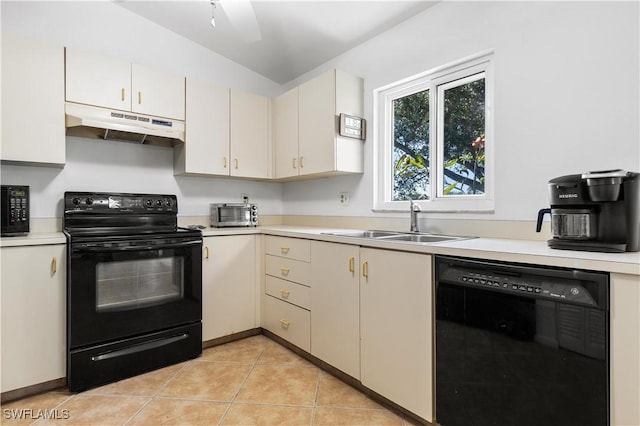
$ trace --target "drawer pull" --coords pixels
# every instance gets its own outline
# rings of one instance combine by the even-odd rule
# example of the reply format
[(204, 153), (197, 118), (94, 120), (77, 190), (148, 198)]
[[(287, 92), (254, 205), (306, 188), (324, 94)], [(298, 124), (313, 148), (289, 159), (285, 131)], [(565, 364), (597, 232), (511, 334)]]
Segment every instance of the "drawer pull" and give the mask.
[(288, 298), (288, 297), (290, 293), (290, 291), (286, 289), (282, 289), (280, 290), (282, 298)]
[(348, 266), (349, 272), (354, 273), (355, 271), (355, 257), (353, 256), (352, 255), (349, 259)]
[(280, 322), (282, 328), (286, 330), (287, 329), (288, 329), (290, 325), (290, 321), (283, 319), (281, 319)]
[(281, 247), (281, 253), (284, 254), (288, 254), (290, 249), (289, 247)]
[(285, 267), (281, 267), (280, 270), (281, 270), (281, 274), (285, 276), (289, 275), (290, 269)]

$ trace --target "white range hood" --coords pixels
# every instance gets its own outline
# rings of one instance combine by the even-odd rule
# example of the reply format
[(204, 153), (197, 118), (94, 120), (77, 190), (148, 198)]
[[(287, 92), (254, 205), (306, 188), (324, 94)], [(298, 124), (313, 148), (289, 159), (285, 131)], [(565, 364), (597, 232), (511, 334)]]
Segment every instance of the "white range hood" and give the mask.
[(65, 122), (67, 130), (67, 135), (146, 144), (172, 147), (184, 142), (185, 136), (185, 122), (178, 120), (174, 120), (115, 110), (86, 105), (66, 102), (65, 107)]

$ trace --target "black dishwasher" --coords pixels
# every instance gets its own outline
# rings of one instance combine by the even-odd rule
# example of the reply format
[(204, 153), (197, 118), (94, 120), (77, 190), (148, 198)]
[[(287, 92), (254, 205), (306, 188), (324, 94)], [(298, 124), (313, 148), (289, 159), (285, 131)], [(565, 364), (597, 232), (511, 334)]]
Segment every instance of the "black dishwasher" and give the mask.
[(444, 426), (567, 425), (609, 425), (609, 277), (607, 273), (440, 256), (436, 256), (435, 352), (436, 357), (435, 392), (435, 420)]

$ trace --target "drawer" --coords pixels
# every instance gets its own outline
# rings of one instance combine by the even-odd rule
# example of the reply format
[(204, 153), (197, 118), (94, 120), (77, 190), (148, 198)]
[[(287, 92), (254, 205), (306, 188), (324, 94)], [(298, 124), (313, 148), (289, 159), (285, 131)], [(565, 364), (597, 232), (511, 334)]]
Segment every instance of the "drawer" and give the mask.
[(265, 292), (269, 295), (296, 305), (306, 309), (310, 309), (310, 288), (303, 285), (266, 275), (266, 287)]
[(264, 295), (264, 328), (302, 349), (307, 352), (310, 352), (310, 312), (297, 306), (291, 304), (277, 299), (268, 295)]
[(265, 269), (267, 274), (275, 277), (309, 286), (311, 281), (311, 264), (306, 262), (279, 257), (270, 255), (266, 255)]
[(288, 258), (308, 262), (310, 262), (310, 240), (284, 237), (270, 236), (266, 236), (266, 254)]

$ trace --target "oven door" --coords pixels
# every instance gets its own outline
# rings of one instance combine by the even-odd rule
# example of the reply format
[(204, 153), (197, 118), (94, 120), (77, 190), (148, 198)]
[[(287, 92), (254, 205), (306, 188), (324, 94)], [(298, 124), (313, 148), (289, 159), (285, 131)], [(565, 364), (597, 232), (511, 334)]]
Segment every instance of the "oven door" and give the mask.
[(82, 241), (71, 241), (68, 262), (68, 339), (70, 350), (102, 342), (107, 342), (201, 321), (202, 313), (202, 236), (181, 236), (166, 235), (107, 238), (93, 238)]

